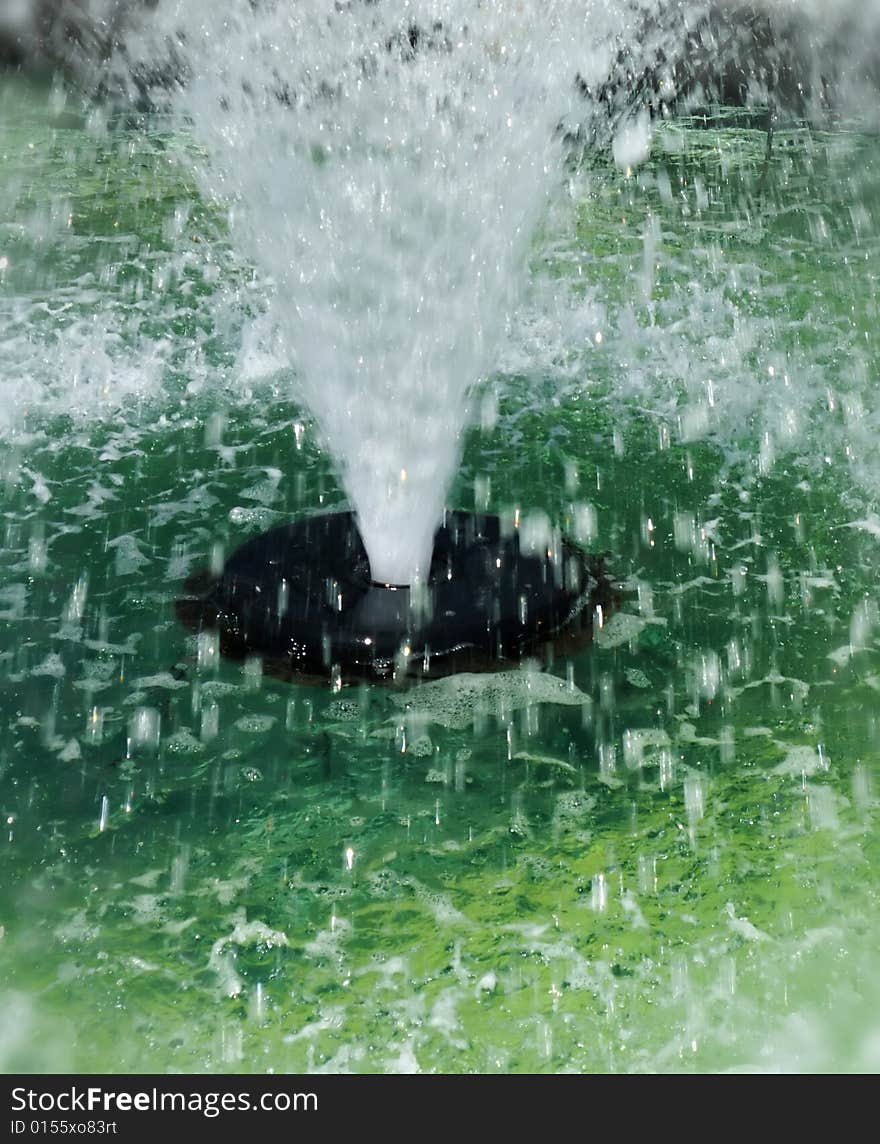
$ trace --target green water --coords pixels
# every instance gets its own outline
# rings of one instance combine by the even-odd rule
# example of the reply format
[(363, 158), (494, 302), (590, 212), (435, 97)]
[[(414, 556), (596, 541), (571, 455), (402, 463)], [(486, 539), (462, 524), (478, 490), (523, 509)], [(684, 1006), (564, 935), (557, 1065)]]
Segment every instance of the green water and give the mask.
[(545, 511), (571, 529), (580, 504), (595, 510), (594, 549), (608, 551), (625, 600), (592, 647), (548, 669), (572, 684), (564, 703), (530, 701), (541, 689), (522, 672), (444, 706), (444, 687), (318, 689), (263, 678), (257, 664), (224, 663), (177, 625), (173, 602), (186, 575), (266, 525), (343, 499), (286, 370), (237, 356), (244, 325), (261, 310), (262, 286), (230, 250), (220, 210), (199, 200), (188, 172), (193, 148), (160, 124), (101, 123), (54, 94), (6, 80), (0, 91), (0, 428), (0, 808), (3, 818), (0, 906), (0, 1066), (6, 1071), (873, 1071), (880, 1067), (880, 852), (876, 836), (880, 662), (875, 634), (877, 286), (880, 257), (880, 142), (844, 128), (824, 136), (793, 125), (779, 132), (766, 168), (764, 137), (731, 117), (723, 127), (671, 123), (656, 135), (651, 162), (631, 175), (597, 162), (570, 172), (573, 192), (549, 214), (532, 259), (534, 301), (517, 317), (490, 388), (498, 413), (470, 433), (452, 505)]

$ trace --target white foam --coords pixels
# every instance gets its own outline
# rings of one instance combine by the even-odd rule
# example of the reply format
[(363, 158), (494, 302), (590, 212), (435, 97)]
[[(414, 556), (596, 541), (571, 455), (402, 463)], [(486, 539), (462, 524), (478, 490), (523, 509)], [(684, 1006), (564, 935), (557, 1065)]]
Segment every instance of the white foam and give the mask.
[(531, 670), (487, 673), (460, 673), (435, 681), (419, 684), (403, 694), (394, 696), (393, 701), (420, 719), (450, 728), (461, 729), (471, 726), (478, 715), (490, 715), (500, 718), (530, 705), (547, 703), (582, 707), (591, 703), (590, 697), (573, 684), (554, 675)]

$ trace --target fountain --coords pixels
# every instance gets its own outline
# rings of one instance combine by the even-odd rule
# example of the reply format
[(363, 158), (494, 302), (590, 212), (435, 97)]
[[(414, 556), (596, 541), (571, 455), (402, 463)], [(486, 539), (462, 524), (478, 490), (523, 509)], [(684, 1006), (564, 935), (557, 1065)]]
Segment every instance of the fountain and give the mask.
[[(648, 139), (647, 106), (660, 113), (675, 93), (708, 85), (705, 52), (691, 72), (681, 57), (698, 44), (668, 12), (624, 6), (632, 28), (609, 72), (617, 8), (555, 1), (538, 13), (511, 5), (473, 6), (449, 2), (409, 6), (404, 18), (391, 5), (349, 4), (327, 14), (325, 4), (229, 6), (220, 33), (199, 5), (168, 6), (156, 13), (141, 41), (128, 39), (124, 60), (127, 77), (147, 76), (170, 49), (164, 73), (174, 76), (173, 108), (208, 151), (196, 172), (204, 191), (231, 212), (233, 237), (271, 284), (272, 297), (262, 321), (285, 360), (295, 362), (296, 386), (337, 466), (354, 512), (251, 542), (206, 589), (203, 576), (178, 610), (191, 625), (219, 625), (224, 648), (333, 672), (387, 678), (405, 659), (408, 671), (453, 670), (465, 651), (488, 663), (532, 653), (576, 624), (588, 638), (594, 609), (609, 610), (615, 595), (600, 564), (547, 531), (523, 563), (517, 525), (502, 543), (498, 519), (467, 525), (441, 525), (446, 496), (460, 458), (464, 431), (516, 300), (536, 224), (559, 188), (563, 154), (574, 138), (591, 138), (610, 123), (617, 160), (625, 166), (642, 159)], [(740, 55), (756, 48), (772, 61), (776, 40), (750, 8), (721, 24), (739, 80), (720, 70), (722, 88), (746, 87)], [(790, 82), (791, 62), (783, 59), (764, 79), (777, 98), (806, 101), (809, 89)], [(653, 98), (634, 103), (632, 77), (621, 91), (619, 77), (641, 71)], [(717, 41), (716, 10), (696, 23), (703, 45)], [(459, 552), (454, 586), (442, 527)], [(368, 563), (358, 571), (361, 537)]]
[[(609, 609), (615, 596), (600, 566), (550, 534), (540, 538), (543, 566), (522, 566), (518, 535), (457, 565), (477, 579), (457, 584), (455, 605), (437, 598), (438, 585), (450, 593), (436, 536), (480, 380), (488, 375), (505, 321), (513, 309), (536, 222), (558, 187), (563, 151), (573, 138), (594, 138), (609, 126), (618, 163), (639, 162), (648, 144), (648, 113), (713, 95), (739, 103), (764, 99), (770, 109), (768, 146), (776, 109), (825, 105), (858, 67), (842, 75), (809, 70), (810, 45), (758, 8), (624, 6), (630, 36), (618, 36), (616, 6), (557, 2), (537, 13), (510, 5), (410, 4), (404, 19), (389, 5), (345, 4), (328, 16), (324, 4), (231, 6), (224, 14), (221, 36), (198, 5), (166, 6), (150, 21), (144, 39), (128, 38), (124, 62), (129, 84), (151, 73), (173, 44), (164, 72), (177, 88), (172, 105), (207, 148), (209, 162), (197, 167), (202, 188), (231, 211), (234, 236), (271, 283), (273, 294), (263, 321), (286, 360), (296, 361), (297, 387), (339, 469), (354, 512), (249, 545), (208, 588), (180, 602), (180, 615), (194, 625), (219, 625), (225, 647), (337, 672), (387, 677), (405, 658), (408, 670), (452, 670), (465, 650), (502, 664), (511, 653), (530, 654), (576, 621), (588, 636), (593, 608)], [(358, 552), (362, 537), (369, 569), (352, 576), (333, 556), (316, 564), (315, 552)], [(483, 528), (477, 519), (462, 549), (463, 528), (453, 529), (465, 558)], [(502, 607), (497, 572), (504, 565), (511, 601)], [(496, 602), (470, 608), (467, 597)]]
[(155, 36), (174, 37), (182, 83), (172, 102), (209, 153), (197, 172), (206, 193), (220, 198), (233, 217), (233, 235), (271, 283), (272, 301), (263, 319), (284, 358), (295, 362), (297, 388), (337, 466), (355, 512), (278, 531), (235, 554), (205, 595), (183, 600), (180, 613), (196, 626), (212, 622), (224, 631), (222, 645), (326, 673), (388, 677), (404, 661), (409, 672), (451, 670), (475, 653), (485, 664), (531, 654), (576, 623), (589, 636), (593, 607), (610, 607), (614, 594), (599, 564), (548, 531), (524, 548), (515, 525), (505, 538), (497, 517), (442, 522), (447, 491), (459, 461), (465, 426), (516, 298), (535, 226), (559, 180), (565, 122), (579, 97), (572, 78), (586, 24), (577, 4), (552, 5), (532, 29), (533, 15), (501, 4), (473, 13), (469, 4), (410, 6), (403, 21), (393, 6), (354, 4), (331, 13), (322, 4), (231, 6), (219, 37), (202, 10), (184, 5), (148, 37), (148, 58), (160, 53)]
[[(692, 3), (409, 4), (402, 20), (384, 3), (129, 4), (45, 2), (0, 79), (0, 796), (6, 876), (0, 886), (0, 1065), (6, 1072), (557, 1072), (872, 1071), (880, 1067), (876, 920), (880, 662), (876, 587), (880, 157), (871, 101), (877, 5)], [(64, 75), (16, 71), (39, 51)], [(615, 587), (607, 586), (597, 551), (614, 553)]]

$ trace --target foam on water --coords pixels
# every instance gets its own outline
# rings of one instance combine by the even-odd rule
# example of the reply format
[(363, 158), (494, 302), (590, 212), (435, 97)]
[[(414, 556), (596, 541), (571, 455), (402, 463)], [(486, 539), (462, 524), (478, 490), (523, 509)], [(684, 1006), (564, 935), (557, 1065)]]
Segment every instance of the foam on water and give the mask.
[(584, 706), (590, 703), (589, 697), (573, 684), (558, 677), (533, 670), (495, 672), (487, 674), (459, 673), (423, 685), (411, 694), (397, 697), (396, 702), (412, 717), (451, 728), (464, 728), (472, 725), (479, 715), (500, 717), (528, 706), (547, 703), (571, 706)]

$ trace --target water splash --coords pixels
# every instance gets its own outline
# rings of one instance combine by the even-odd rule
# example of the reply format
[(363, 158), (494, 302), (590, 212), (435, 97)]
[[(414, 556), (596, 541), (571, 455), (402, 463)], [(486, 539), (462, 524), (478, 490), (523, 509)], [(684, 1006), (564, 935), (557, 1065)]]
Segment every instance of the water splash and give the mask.
[[(236, 248), (253, 263), (270, 299), (256, 338), (243, 338), (237, 371), (251, 377), (269, 339), (281, 361), (296, 367), (292, 396), (310, 408), (360, 521), (375, 579), (395, 583), (418, 581), (425, 567), (481, 381), (499, 364), (504, 332), (514, 314), (537, 224), (563, 186), (563, 159), (572, 142), (604, 141), (625, 168), (648, 155), (653, 125), (669, 108), (698, 105), (738, 83), (737, 98), (824, 113), (830, 76), (839, 99), (864, 109), (864, 93), (876, 77), (859, 43), (872, 43), (880, 20), (880, 5), (845, 4), (831, 15), (805, 4), (789, 38), (766, 30), (789, 27), (785, 6), (651, 0), (553, 0), (537, 7), (496, 1), (475, 6), (459, 0), (415, 0), (406, 6), (353, 2), (332, 8), (314, 0), (291, 6), (268, 0), (225, 4), (221, 22), (208, 2), (163, 3), (147, 15), (123, 4), (103, 33), (99, 18), (64, 49), (66, 61), (84, 53), (110, 57), (104, 82), (124, 87), (135, 100), (164, 101), (204, 150), (191, 160), (201, 189), (227, 211)], [(73, 391), (112, 404), (120, 384), (120, 347), (113, 341), (91, 344), (88, 324), (71, 322), (50, 361), (46, 391), (73, 376)], [(168, 344), (141, 339), (133, 383), (139, 392), (179, 366)], [(667, 359), (677, 345), (652, 318), (648, 334), (634, 328), (629, 341), (654, 342)], [(643, 292), (651, 300), (656, 249), (662, 240), (647, 222)], [(703, 436), (707, 404), (700, 399), (684, 416), (683, 438)], [(787, 424), (768, 426), (764, 467), (771, 466), (781, 431), (795, 436)], [(180, 251), (167, 267), (151, 266), (150, 287), (162, 291), (165, 271), (180, 276)], [(192, 388), (203, 384), (198, 353), (183, 364)], [(25, 348), (25, 365), (46, 372), (46, 354)], [(640, 383), (638, 370), (622, 379), (624, 389)], [(704, 303), (714, 314), (720, 302), (708, 292)], [(58, 226), (68, 217), (58, 196)]]
[(536, 8), (500, 3), (480, 5), (446, 1), (408, 4), (403, 17), (394, 5), (298, 3), (225, 6), (220, 27), (214, 10), (198, 3), (163, 9), (141, 48), (143, 58), (155, 58), (157, 37), (173, 37), (176, 74), (187, 76), (172, 101), (209, 153), (197, 173), (206, 192), (227, 204), (236, 240), (271, 284), (271, 316), (283, 355), (295, 363), (298, 395), (312, 411), (358, 515), (375, 580), (410, 584), (426, 574), (431, 543), (458, 460), (476, 386), (492, 367), (507, 318), (515, 302), (537, 221), (560, 182), (564, 127), (589, 114), (573, 77), (604, 77), (620, 15), (639, 13), (640, 5), (552, 3)]

